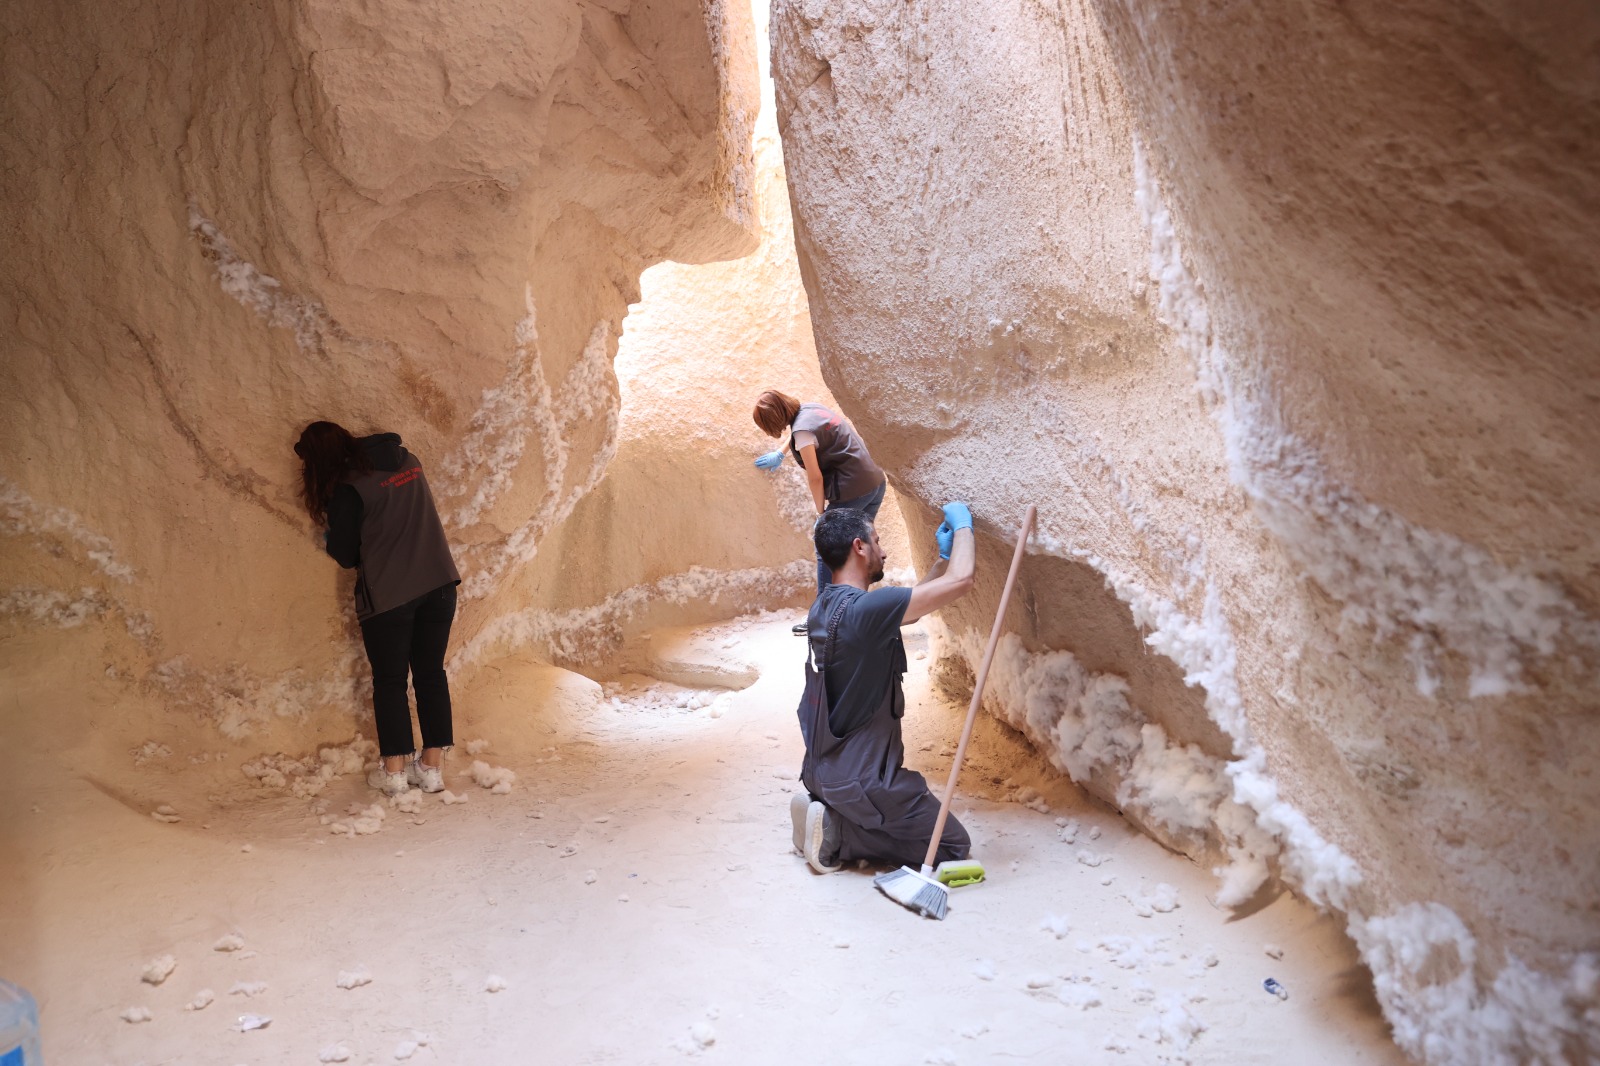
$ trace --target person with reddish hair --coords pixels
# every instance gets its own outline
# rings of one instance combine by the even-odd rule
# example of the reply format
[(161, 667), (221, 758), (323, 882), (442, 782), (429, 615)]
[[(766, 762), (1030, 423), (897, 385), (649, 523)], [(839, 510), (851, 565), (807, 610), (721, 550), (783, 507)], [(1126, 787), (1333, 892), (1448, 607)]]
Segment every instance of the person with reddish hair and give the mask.
[[(875, 519), (886, 492), (886, 478), (849, 422), (822, 404), (804, 403), (780, 391), (768, 389), (758, 397), (752, 419), (765, 434), (776, 439), (789, 431), (789, 451), (795, 462), (803, 468), (817, 512), (841, 508), (864, 512), (869, 520)], [(755, 465), (763, 469), (776, 469), (783, 461), (783, 452), (779, 449), (756, 458)], [(829, 583), (831, 572), (819, 555), (817, 565), (817, 585), (819, 596)], [(809, 631), (806, 622), (792, 628), (797, 635)]]
[[(305, 427), (293, 449), (302, 462), (302, 499), (312, 520), (323, 527), (326, 552), (342, 567), (356, 570), (355, 607), (373, 677), (373, 702), (381, 760), (368, 776), (368, 784), (390, 796), (405, 792), (413, 785), (429, 793), (443, 790), (442, 755), (452, 743), (452, 710), (444, 659), (456, 607), (456, 587), (461, 581), (419, 459), (402, 446), (399, 434), (379, 433), (358, 439), (336, 423), (316, 420)], [(408, 674), (415, 697), (423, 747), (417, 755), (407, 694)]]

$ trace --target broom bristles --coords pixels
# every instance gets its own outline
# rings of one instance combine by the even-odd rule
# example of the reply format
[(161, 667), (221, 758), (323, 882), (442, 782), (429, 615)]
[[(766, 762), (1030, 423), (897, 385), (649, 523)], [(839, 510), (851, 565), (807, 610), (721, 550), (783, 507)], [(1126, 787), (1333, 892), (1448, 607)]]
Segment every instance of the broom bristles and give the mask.
[(949, 890), (945, 885), (908, 867), (878, 875), (874, 880), (876, 887), (888, 897), (903, 906), (935, 920), (944, 920), (948, 910)]

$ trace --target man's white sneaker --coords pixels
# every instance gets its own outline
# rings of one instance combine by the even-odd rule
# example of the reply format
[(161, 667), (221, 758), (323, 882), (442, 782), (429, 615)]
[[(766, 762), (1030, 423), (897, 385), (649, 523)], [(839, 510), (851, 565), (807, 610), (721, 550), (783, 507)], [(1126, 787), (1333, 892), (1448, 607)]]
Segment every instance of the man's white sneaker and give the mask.
[(805, 835), (803, 853), (809, 865), (818, 873), (826, 874), (837, 871), (841, 866), (837, 860), (840, 834), (835, 815), (822, 802), (813, 800), (808, 805), (805, 823)]
[(805, 855), (806, 826), (808, 810), (811, 802), (808, 792), (803, 788), (791, 795), (790, 809), (793, 833), (792, 838), (794, 850), (797, 854)]
[(412, 760), (407, 764), (406, 773), (406, 779), (410, 785), (416, 787), (426, 793), (437, 793), (444, 790), (444, 785), (442, 777), (442, 767), (428, 767), (416, 760)]
[(380, 791), (387, 796), (393, 796), (405, 793), (408, 789), (407, 775), (404, 771), (386, 772), (381, 764), (369, 772), (367, 779), (369, 786)]

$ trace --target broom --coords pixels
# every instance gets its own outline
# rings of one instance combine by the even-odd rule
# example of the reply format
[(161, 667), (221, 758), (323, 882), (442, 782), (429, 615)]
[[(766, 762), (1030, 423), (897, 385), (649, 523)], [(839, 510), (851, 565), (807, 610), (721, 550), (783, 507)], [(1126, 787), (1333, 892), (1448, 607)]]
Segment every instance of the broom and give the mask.
[(1036, 508), (1029, 504), (1020, 528), (1013, 557), (999, 602), (994, 624), (985, 654), (978, 672), (968, 712), (926, 856), (919, 872), (906, 866), (877, 876), (874, 880), (876, 887), (892, 900), (927, 917), (942, 921), (948, 910), (949, 888), (936, 879), (933, 864), (953, 800), (956, 782), (980, 704), (986, 678), (1000, 638), (1005, 613), (1035, 519)]

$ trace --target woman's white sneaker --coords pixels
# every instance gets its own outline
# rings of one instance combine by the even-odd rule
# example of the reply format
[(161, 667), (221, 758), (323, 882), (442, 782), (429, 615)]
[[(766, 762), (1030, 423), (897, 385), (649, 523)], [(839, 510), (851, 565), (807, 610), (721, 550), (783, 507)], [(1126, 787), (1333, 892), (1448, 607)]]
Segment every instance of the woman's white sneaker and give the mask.
[(408, 783), (426, 793), (437, 793), (444, 790), (441, 767), (428, 767), (413, 759), (407, 765), (405, 776)]
[(395, 796), (408, 791), (408, 775), (405, 771), (386, 772), (381, 764), (370, 771), (367, 779), (369, 786), (380, 791), (387, 796)]

